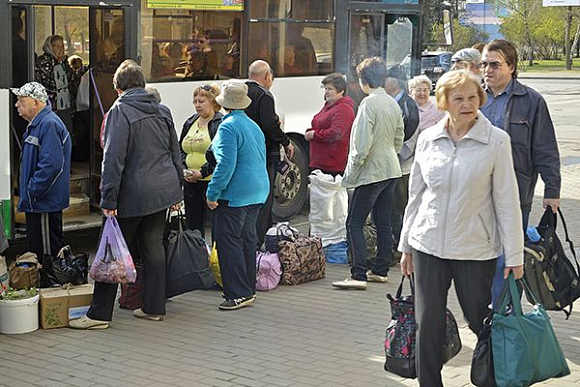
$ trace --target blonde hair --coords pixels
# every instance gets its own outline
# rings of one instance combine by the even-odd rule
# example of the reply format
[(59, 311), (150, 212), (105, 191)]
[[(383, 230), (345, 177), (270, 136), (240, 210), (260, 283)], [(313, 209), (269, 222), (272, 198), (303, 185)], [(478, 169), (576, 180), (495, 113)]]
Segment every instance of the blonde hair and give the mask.
[(408, 86), (409, 90), (413, 89), (417, 87), (422, 84), (426, 84), (431, 92), (432, 88), (432, 83), (430, 79), (425, 75), (419, 75), (414, 77), (408, 81)]
[(215, 84), (204, 84), (194, 89), (193, 95), (194, 97), (199, 96), (205, 97), (209, 99), (213, 106), (214, 111), (217, 112), (222, 108), (216, 101), (216, 97), (220, 94), (220, 88)]
[(481, 86), (479, 79), (466, 70), (458, 70), (452, 71), (446, 73), (438, 80), (435, 91), (436, 105), (439, 110), (447, 111), (448, 107), (448, 96), (450, 91), (467, 84), (473, 84), (476, 88), (479, 99), (479, 109), (486, 101), (487, 97), (485, 92)]

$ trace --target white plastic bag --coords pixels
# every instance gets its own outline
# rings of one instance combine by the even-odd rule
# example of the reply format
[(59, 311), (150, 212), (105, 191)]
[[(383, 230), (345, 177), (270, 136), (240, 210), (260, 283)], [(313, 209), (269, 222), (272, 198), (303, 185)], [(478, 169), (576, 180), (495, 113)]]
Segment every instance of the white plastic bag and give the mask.
[(330, 244), (338, 243), (346, 240), (346, 221), (348, 210), (348, 196), (346, 188), (341, 187), (342, 176), (338, 175), (334, 179), (331, 175), (325, 174), (319, 170), (315, 170), (309, 175), (310, 185), (310, 207), (309, 220), (311, 228), (310, 233), (321, 238), (324, 248)]

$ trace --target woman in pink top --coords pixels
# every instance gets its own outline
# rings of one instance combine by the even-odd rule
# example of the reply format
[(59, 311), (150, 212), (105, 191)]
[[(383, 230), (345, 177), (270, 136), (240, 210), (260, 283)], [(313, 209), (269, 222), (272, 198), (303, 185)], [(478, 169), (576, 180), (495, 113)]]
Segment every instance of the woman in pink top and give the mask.
[(442, 111), (438, 110), (434, 103), (429, 98), (432, 86), (431, 80), (426, 75), (419, 75), (409, 80), (408, 84), (410, 95), (415, 101), (419, 109), (419, 124), (417, 129), (419, 133), (428, 128), (434, 125), (442, 119), (445, 114)]

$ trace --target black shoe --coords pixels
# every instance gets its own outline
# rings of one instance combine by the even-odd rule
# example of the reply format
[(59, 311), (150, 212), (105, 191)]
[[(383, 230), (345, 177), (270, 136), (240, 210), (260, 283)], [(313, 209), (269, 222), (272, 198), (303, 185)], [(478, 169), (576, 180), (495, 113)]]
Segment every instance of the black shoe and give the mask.
[(242, 308), (251, 304), (255, 301), (255, 297), (241, 297), (243, 298), (238, 298), (224, 301), (219, 305), (219, 309), (222, 310), (234, 310)]

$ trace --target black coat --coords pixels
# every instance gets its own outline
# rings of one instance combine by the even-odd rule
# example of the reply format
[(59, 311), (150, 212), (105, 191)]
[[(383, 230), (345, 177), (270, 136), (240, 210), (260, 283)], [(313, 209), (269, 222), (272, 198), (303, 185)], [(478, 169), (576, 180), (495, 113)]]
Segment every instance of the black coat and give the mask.
[(404, 141), (406, 141), (412, 137), (416, 130), (419, 124), (419, 113), (417, 105), (415, 101), (407, 94), (404, 92), (398, 103), (401, 109), (403, 117), (404, 125)]
[[(180, 150), (181, 154), (181, 158), (184, 168), (187, 168), (186, 163), (186, 158), (187, 154), (183, 150), (182, 145), (183, 141), (187, 134), (190, 128), (193, 124), (200, 116), (196, 113), (188, 118), (183, 125), (179, 141)], [(220, 112), (217, 112), (212, 119), (208, 122), (208, 130), (211, 141), (215, 136), (219, 126), (222, 120), (223, 116)], [(202, 166), (200, 171), (203, 177), (204, 178), (212, 174), (215, 167), (216, 163), (210, 163), (206, 162)], [(207, 161), (207, 155), (206, 158)]]

